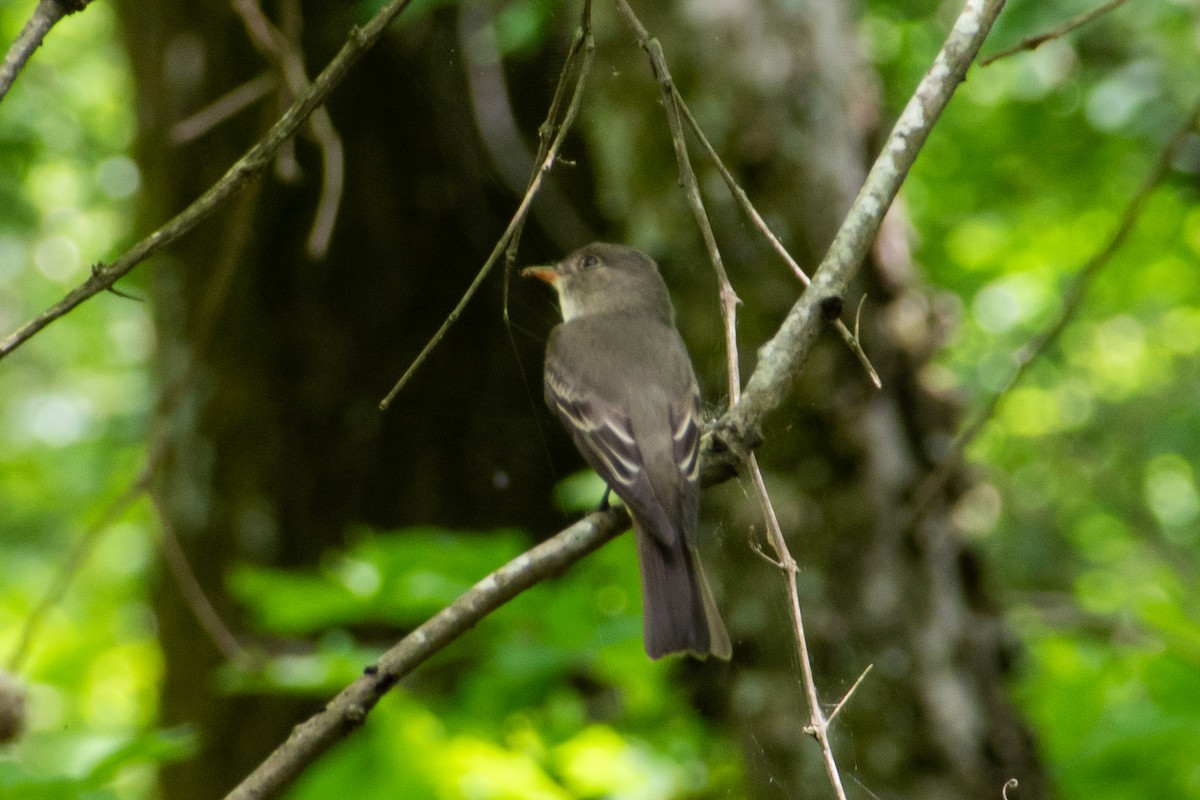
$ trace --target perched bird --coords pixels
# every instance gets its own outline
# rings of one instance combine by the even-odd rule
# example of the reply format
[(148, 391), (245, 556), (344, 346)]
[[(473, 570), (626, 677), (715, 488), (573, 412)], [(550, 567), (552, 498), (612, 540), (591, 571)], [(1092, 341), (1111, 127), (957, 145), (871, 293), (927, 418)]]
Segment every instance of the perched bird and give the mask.
[(543, 385), (547, 404), (562, 421), (585, 459), (629, 508), (635, 528), (643, 595), (645, 648), (651, 659), (678, 652), (729, 659), (732, 648), (695, 549), (699, 498), (700, 393), (685, 346), (675, 326), (673, 306), (654, 260), (632, 247), (595, 242), (576, 251), (552, 267), (530, 267), (522, 275), (541, 279), (556, 288), (563, 318), (548, 337)]

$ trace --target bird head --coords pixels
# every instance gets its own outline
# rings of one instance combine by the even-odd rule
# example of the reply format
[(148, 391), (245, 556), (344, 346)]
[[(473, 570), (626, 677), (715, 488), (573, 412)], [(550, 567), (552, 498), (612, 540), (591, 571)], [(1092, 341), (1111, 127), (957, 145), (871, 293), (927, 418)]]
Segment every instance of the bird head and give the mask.
[(557, 292), (564, 321), (590, 315), (609, 314), (647, 313), (672, 324), (673, 311), (667, 290), (655, 262), (642, 252), (624, 245), (597, 242), (584, 246), (552, 266), (529, 267), (521, 275), (539, 279), (553, 286)]

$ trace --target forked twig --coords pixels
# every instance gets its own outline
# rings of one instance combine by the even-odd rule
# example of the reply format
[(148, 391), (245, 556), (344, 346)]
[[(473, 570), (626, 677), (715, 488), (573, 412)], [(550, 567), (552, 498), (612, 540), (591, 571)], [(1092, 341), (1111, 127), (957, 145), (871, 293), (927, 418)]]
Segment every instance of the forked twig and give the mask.
[[(826, 265), (860, 264), (886, 211), (931, 128), (973, 60), (1003, 5), (1003, 0), (968, 0), (940, 53), (901, 116), (824, 259), (816, 277), (824, 279), (821, 295), (809, 287), (774, 338), (760, 350), (760, 360), (746, 390), (747, 395), (769, 397), (772, 408), (782, 400), (779, 390), (791, 383), (791, 375), (798, 370), (797, 349), (807, 351), (816, 335), (815, 314), (822, 315), (831, 296), (840, 298), (851, 272), (826, 272)], [(722, 288), (721, 307), (725, 320), (730, 379), (731, 410), (716, 426), (744, 436), (757, 428), (755, 403), (740, 403), (736, 342), (732, 331), (736, 302), (728, 302), (725, 292), (727, 281), (690, 164), (679, 119), (679, 106), (685, 107), (671, 80), (659, 42), (650, 36), (626, 0), (617, 0), (618, 8), (630, 22), (660, 84), (684, 189), (702, 232)], [(787, 580), (793, 628), (809, 704), (812, 732), (820, 743), (827, 774), (839, 800), (846, 796), (828, 734), (829, 721), (821, 709), (806, 641), (796, 579), (798, 567), (788, 549), (754, 453), (750, 452), (747, 464), (767, 521), (768, 537)], [(766, 230), (768, 240), (778, 243), (778, 238)], [(738, 416), (749, 422), (737, 425)]]
[(790, 604), (789, 608), (797, 652), (801, 666), (803, 683), (809, 707), (810, 721), (805, 730), (813, 735), (820, 745), (827, 776), (839, 800), (846, 800), (846, 795), (829, 737), (829, 727), (832, 717), (826, 718), (821, 707), (805, 633), (801, 608), (799, 603), (797, 579), (799, 568), (788, 548), (756, 458), (752, 452), (749, 459), (748, 470), (763, 508), (767, 524), (768, 536), (786, 579)]
[[(316, 213), (306, 245), (309, 258), (320, 259), (327, 254), (341, 203), (345, 169), (343, 144), (326, 106), (322, 105), (314, 110), (308, 120), (308, 128), (321, 153), (322, 167), (322, 185)], [(309, 89), (310, 83), (299, 41), (299, 30), (288, 36), (268, 19), (258, 0), (233, 0), (233, 7), (240, 16), (252, 42), (262, 55), (275, 63), (290, 93), (296, 97)]]
[[(704, 148), (735, 199), (754, 224), (805, 287), (810, 286), (811, 280), (763, 218), (735, 177), (725, 164), (693, 115), (676, 86), (672, 84), (672, 91), (677, 105), (693, 132)], [(858, 336), (857, 317), (854, 333), (850, 331), (842, 320), (834, 319), (834, 326), (865, 370), (876, 388), (883, 387), (880, 378), (861, 346)], [(866, 296), (862, 296), (859, 305), (860, 312)]]
[[(734, 406), (741, 398), (741, 384), (736, 335), (736, 308), (739, 301), (728, 279), (703, 202), (690, 160), (681, 120), (682, 108), (737, 197), (745, 196), (702, 133), (675, 87), (660, 43), (650, 35), (626, 0), (617, 0), (618, 8), (633, 29), (640, 45), (649, 57), (651, 69), (661, 89), (682, 185), (705, 244), (718, 279), (721, 309), (726, 339), (729, 403)], [(750, 545), (757, 554), (783, 571), (788, 585), (792, 626), (810, 711), (810, 723), (808, 727), (820, 744), (828, 778), (839, 800), (847, 799), (828, 735), (828, 724), (819, 702), (799, 604), (797, 580), (798, 566), (788, 550), (779, 522), (755, 455), (751, 452), (748, 458), (748, 469), (767, 523), (768, 539), (775, 553), (775, 559), (766, 554), (756, 541)], [(785, 251), (785, 257), (808, 285), (808, 279)], [(764, 225), (761, 229), (769, 239), (778, 245), (778, 239)], [(752, 217), (761, 220), (747, 197), (745, 202)]]
[(827, 719), (827, 724), (831, 724), (843, 709), (873, 668), (873, 663), (867, 666), (829, 715)]

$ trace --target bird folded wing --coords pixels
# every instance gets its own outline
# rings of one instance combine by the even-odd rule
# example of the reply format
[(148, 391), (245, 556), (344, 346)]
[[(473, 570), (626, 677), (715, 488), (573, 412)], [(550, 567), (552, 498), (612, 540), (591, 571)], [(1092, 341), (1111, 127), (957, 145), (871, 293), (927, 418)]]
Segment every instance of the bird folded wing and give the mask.
[(585, 399), (552, 371), (547, 369), (545, 386), (547, 402), (564, 423), (578, 447), (589, 463), (630, 509), (635, 519), (666, 546), (674, 545), (677, 536), (676, 527), (654, 491), (647, 473), (642, 452), (634, 436), (632, 421), (623, 406), (592, 396)]

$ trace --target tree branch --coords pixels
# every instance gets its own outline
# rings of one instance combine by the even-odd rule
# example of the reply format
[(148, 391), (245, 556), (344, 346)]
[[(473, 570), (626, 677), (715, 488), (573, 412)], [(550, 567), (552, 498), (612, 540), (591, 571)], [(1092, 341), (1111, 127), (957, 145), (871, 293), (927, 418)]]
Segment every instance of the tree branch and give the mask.
[(253, 146), (211, 187), (188, 207), (158, 229), (138, 242), (109, 265), (97, 268), (87, 280), (72, 290), (61, 300), (0, 341), (0, 360), (44, 328), (90, 298), (108, 289), (142, 262), (161, 249), (175, 242), (214, 212), (264, 170), (281, 146), (290, 139), (315, 109), (322, 105), (360, 57), (377, 42), (389, 23), (411, 4), (412, 0), (390, 0), (364, 26), (352, 29), (346, 43), (304, 93), (300, 95), (260, 141)]
[(295, 728), (287, 740), (227, 796), (225, 800), (257, 800), (273, 796), (330, 746), (362, 724), (372, 708), (403, 677), (499, 607), (544, 578), (558, 573), (628, 528), (631, 520), (623, 508), (593, 513), (543, 543), (518, 556), (474, 585), (471, 589), (395, 645), (351, 685), (338, 694), (323, 710)]
[[(327, 108), (322, 106), (315, 109), (308, 120), (308, 129), (321, 153), (323, 179), (316, 213), (306, 244), (307, 254), (314, 260), (324, 259), (328, 251), (342, 198), (345, 168), (344, 147)], [(301, 49), (299, 24), (287, 34), (267, 18), (258, 0), (233, 0), (233, 8), (240, 17), (254, 46), (266, 58), (275, 64), (288, 91), (294, 96), (302, 95), (311, 85)], [(299, 19), (299, 6), (292, 9), (292, 16)]]
[(758, 364), (747, 383), (742, 400), (718, 421), (715, 433), (726, 449), (761, 439), (760, 428), (766, 416), (781, 403), (809, 353), (824, 319), (822, 303), (830, 298), (842, 298), (847, 287), (871, 247), (886, 212), (936, 122), (967, 71), (1004, 4), (1004, 0), (967, 0), (948, 38), (897, 121), (805, 293), (793, 306), (775, 336), (758, 350)]
[(4, 98), (20, 72), (54, 25), (58, 23), (63, 17), (84, 9), (92, 0), (39, 0), (35, 10), (10, 48), (0, 68), (0, 101)]
[(1059, 26), (1049, 31), (1027, 38), (1015, 46), (980, 61), (980, 66), (985, 67), (997, 61), (1023, 51), (1033, 50), (1050, 40), (1061, 37), (1122, 5), (1127, 0), (1110, 0), (1101, 6), (1075, 16)]
[[(894, 128), (810, 287), (795, 305), (776, 336), (760, 350), (760, 360), (742, 396), (705, 437), (702, 482), (706, 487), (734, 475), (740, 458), (734, 452), (749, 452), (759, 441), (758, 429), (768, 413), (778, 406), (808, 354), (823, 320), (821, 301), (844, 291), (869, 249), (885, 213), (931, 129), (963, 77), (1004, 4), (1004, 0), (969, 0), (938, 56)], [(317, 714), (295, 728), (289, 738), (227, 796), (226, 800), (259, 800), (275, 794), (333, 744), (362, 724), (370, 710), (403, 676), (504, 603), (543, 578), (559, 572), (628, 528), (630, 521), (624, 509), (593, 513), (492, 573), (396, 645)]]
[[(415, 373), (441, 341), (450, 328), (458, 319), (501, 255), (508, 251), (511, 259), (515, 257), (514, 243), (523, 230), (524, 222), (543, 180), (555, 163), (560, 149), (578, 112), (594, 52), (594, 42), (591, 31), (590, 2), (586, 2), (583, 19), (560, 77), (560, 83), (546, 120), (542, 127), (543, 131), (554, 129), (557, 124), (557, 131), (531, 175), (527, 190), (509, 223), (486, 260), (458, 302), (428, 342), (379, 404), (380, 411), (386, 410)], [(570, 101), (560, 122), (556, 118), (566, 78), (580, 52), (582, 59)]]

